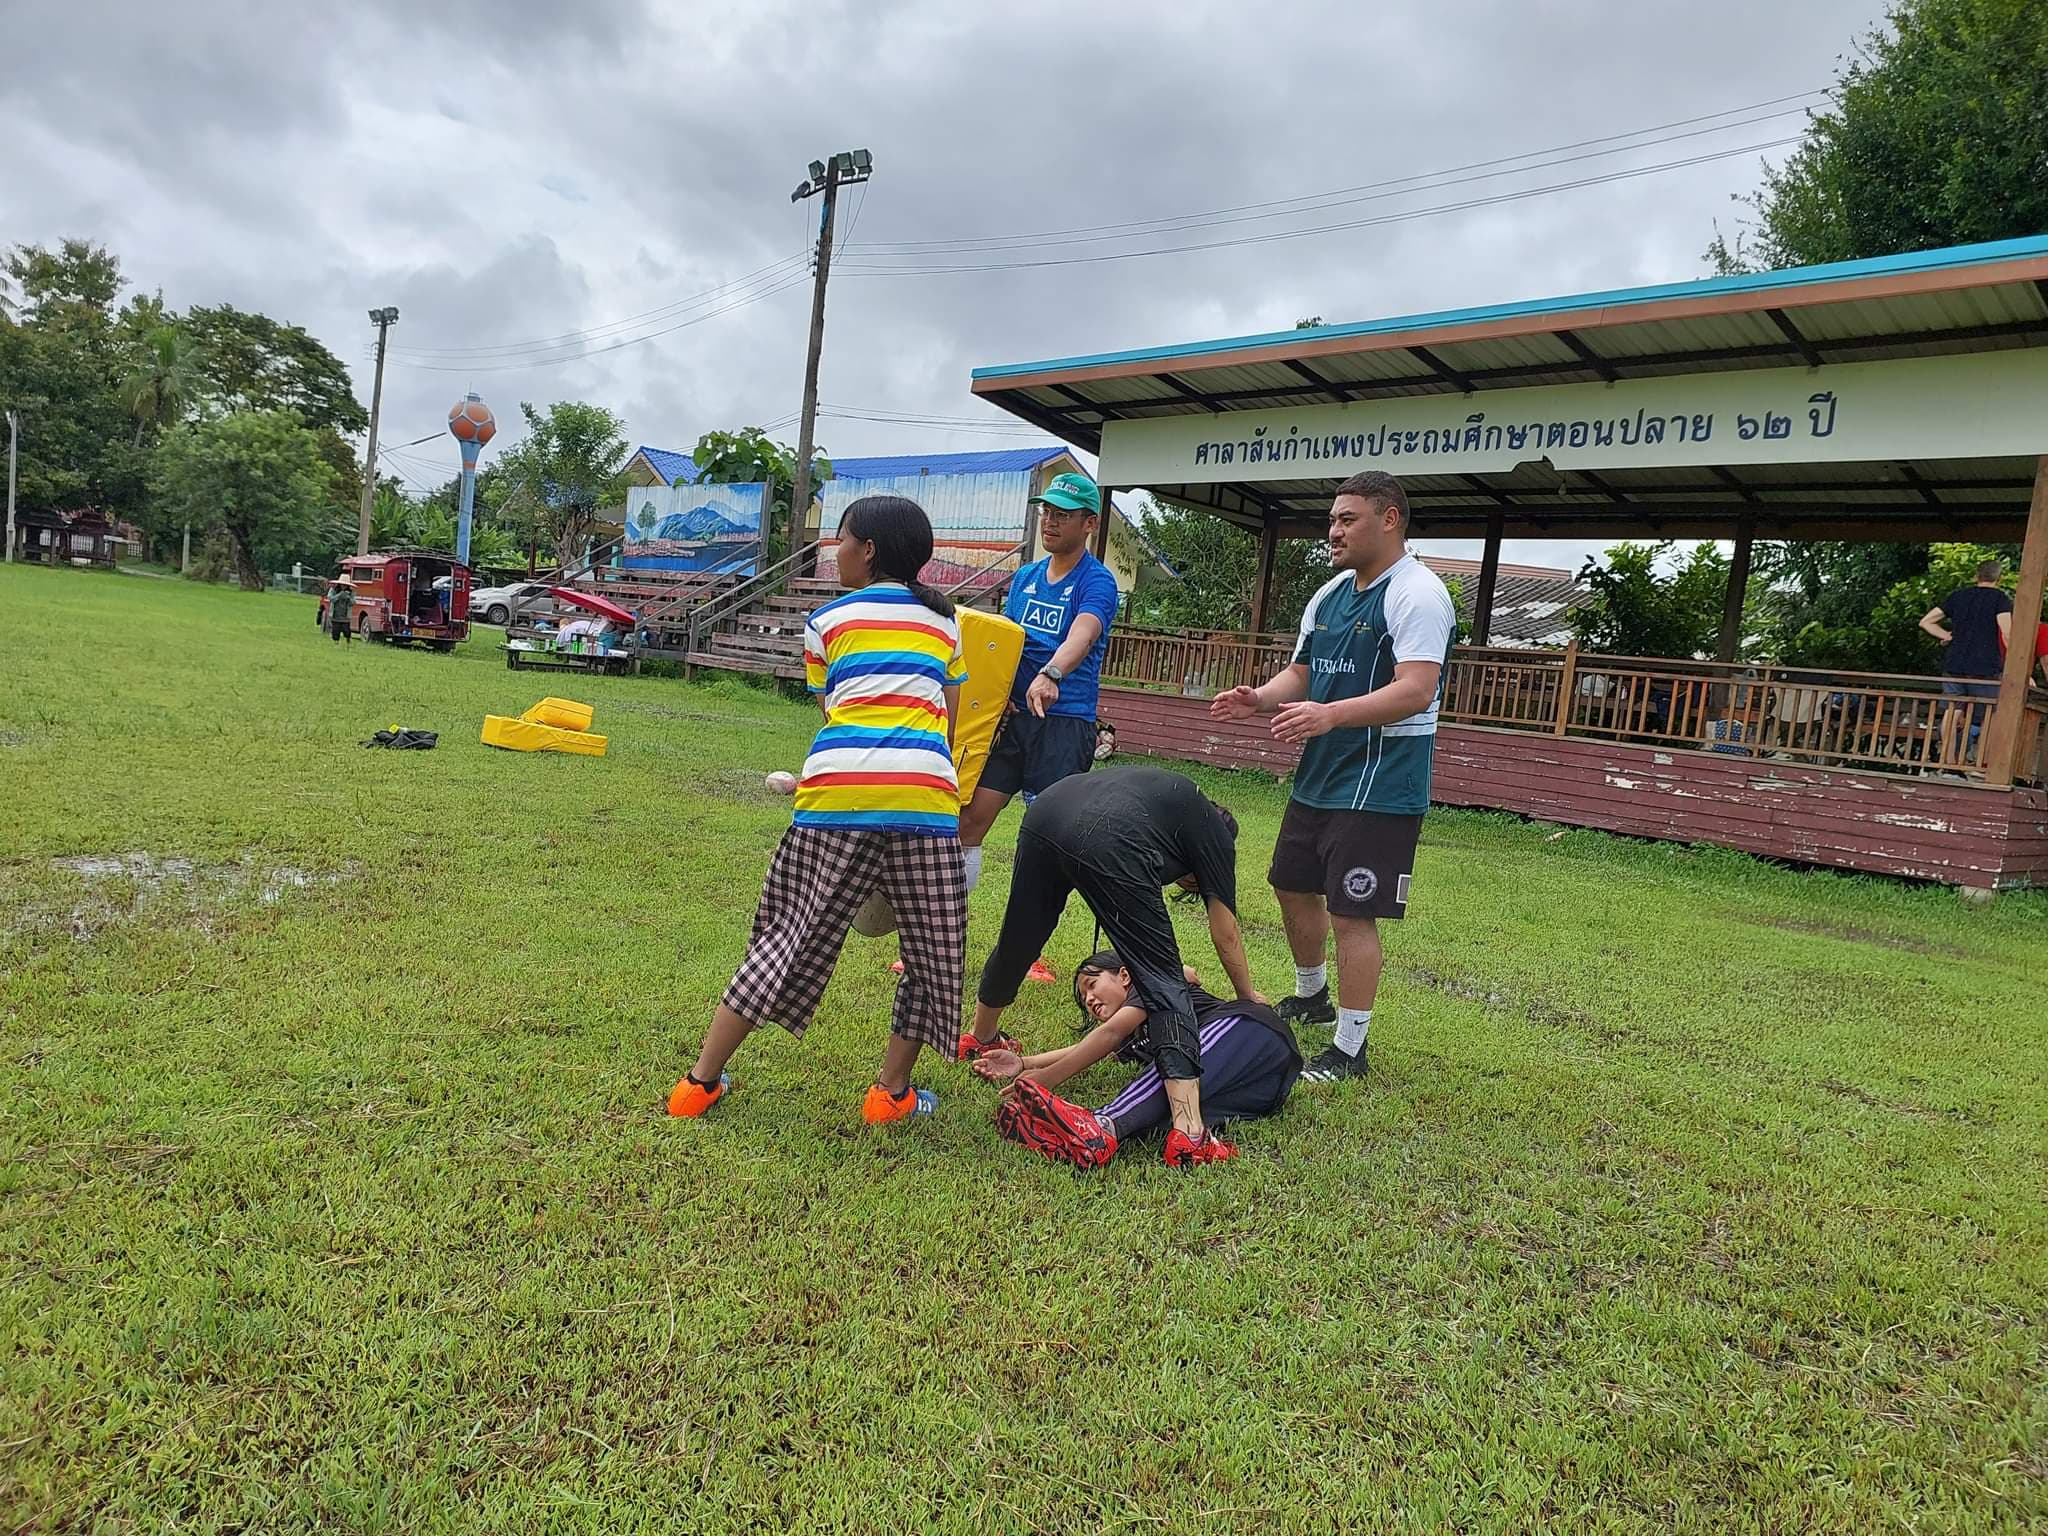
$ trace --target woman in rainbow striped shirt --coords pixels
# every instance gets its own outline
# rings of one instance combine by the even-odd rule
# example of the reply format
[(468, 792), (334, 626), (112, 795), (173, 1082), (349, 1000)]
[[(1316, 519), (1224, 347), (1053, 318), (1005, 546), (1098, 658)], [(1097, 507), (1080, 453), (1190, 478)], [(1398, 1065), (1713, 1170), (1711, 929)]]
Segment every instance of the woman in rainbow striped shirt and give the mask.
[(826, 715), (798, 781), (794, 819), (774, 855), (755, 918), (749, 950), (719, 1004), (695, 1065), (670, 1094), (671, 1115), (699, 1117), (724, 1095), (730, 1082), (723, 1069), (738, 1045), (758, 1024), (774, 1021), (800, 1037), (819, 1005), (857, 910), (879, 888), (897, 915), (903, 968), (882, 1067), (862, 1106), (871, 1126), (932, 1112), (936, 1096), (910, 1084), (910, 1071), (921, 1046), (951, 1058), (958, 1040), (965, 968), (966, 896), (958, 831), (959, 796), (951, 745), (959, 689), (966, 676), (953, 603), (916, 579), (934, 549), (931, 526), (923, 509), (907, 498), (871, 495), (852, 502), (841, 521), (836, 563), (841, 581), (856, 589), (816, 610), (805, 626), (806, 682)]

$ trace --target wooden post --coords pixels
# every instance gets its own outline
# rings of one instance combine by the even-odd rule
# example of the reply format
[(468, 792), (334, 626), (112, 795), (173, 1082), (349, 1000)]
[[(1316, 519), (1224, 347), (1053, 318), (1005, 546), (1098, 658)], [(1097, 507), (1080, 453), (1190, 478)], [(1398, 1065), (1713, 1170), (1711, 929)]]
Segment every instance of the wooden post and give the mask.
[(2042, 609), (2044, 585), (2048, 585), (2048, 454), (2039, 458), (2024, 538), (2007, 654), (1985, 744), (1985, 781), (1994, 786), (2011, 786), (2017, 771), (2029, 678), (2035, 667), (2034, 640)]
[(1716, 658), (1723, 663), (1735, 660), (1741, 636), (1742, 619), (1751, 564), (1754, 525), (1752, 517), (1745, 515), (1740, 518), (1724, 601), (1724, 607)]
[(1489, 513), (1477, 592), (1473, 610), (1474, 615), (1470, 643), (1482, 647), (1489, 643), (1491, 618), (1497, 586), (1500, 549), (1504, 526), (1504, 512), (1497, 508)]
[(1565, 650), (1561, 674), (1559, 696), (1553, 732), (1555, 736), (1561, 737), (1565, 735), (1573, 696), (1579, 646), (1578, 640), (1575, 636), (1568, 644)]
[(1114, 514), (1113, 500), (1110, 488), (1102, 485), (1100, 489), (1101, 510), (1093, 541), (1093, 552), (1098, 560), (1103, 558), (1107, 550), (1110, 522)]
[(1249, 627), (1254, 637), (1263, 633), (1270, 604), (1271, 590), (1278, 539), (1277, 520), (1269, 513), (1262, 526), (1255, 588), (1252, 599)]

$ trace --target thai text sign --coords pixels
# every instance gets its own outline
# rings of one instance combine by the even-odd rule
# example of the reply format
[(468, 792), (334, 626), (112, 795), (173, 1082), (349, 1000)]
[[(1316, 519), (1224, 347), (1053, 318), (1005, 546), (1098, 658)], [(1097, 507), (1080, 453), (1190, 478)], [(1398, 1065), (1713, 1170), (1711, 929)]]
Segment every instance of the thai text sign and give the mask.
[(2048, 452), (2048, 349), (2029, 348), (1951, 357), (1687, 375), (1597, 383), (1527, 387), (1294, 408), (1109, 421), (1103, 427), (1100, 477), (1104, 484), (1143, 485), (1340, 478), (1367, 468), (1414, 474), (1501, 473), (1540, 459), (1561, 470), (1965, 458)]

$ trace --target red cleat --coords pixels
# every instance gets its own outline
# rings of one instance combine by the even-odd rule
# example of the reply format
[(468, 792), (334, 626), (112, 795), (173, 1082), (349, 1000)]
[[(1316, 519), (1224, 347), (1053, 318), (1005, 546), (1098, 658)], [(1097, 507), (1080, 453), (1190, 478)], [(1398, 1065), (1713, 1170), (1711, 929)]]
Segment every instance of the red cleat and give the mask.
[(1057, 973), (1052, 969), (1043, 957), (1035, 960), (1027, 973), (1026, 980), (1038, 982), (1053, 983), (1059, 980)]
[(1176, 1127), (1169, 1133), (1164, 1150), (1164, 1160), (1169, 1167), (1186, 1168), (1201, 1164), (1226, 1161), (1236, 1156), (1236, 1147), (1223, 1141), (1211, 1131), (1205, 1130), (1199, 1140), (1190, 1138)]
[(1000, 1135), (1040, 1153), (1049, 1160), (1066, 1163), (1081, 1171), (1104, 1166), (1116, 1154), (1118, 1143), (1091, 1111), (1065, 1100), (1030, 1079), (1018, 1079), (999, 1107), (995, 1121)]

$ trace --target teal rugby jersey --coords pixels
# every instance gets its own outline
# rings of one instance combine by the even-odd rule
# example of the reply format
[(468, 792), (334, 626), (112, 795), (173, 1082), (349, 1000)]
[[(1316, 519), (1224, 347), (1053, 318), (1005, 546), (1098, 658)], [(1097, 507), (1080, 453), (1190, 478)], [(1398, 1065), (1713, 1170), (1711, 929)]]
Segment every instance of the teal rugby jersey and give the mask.
[[(1412, 555), (1405, 555), (1361, 592), (1351, 572), (1340, 573), (1317, 592), (1302, 617), (1294, 661), (1308, 668), (1310, 700), (1331, 703), (1362, 697), (1392, 682), (1396, 663), (1414, 661), (1446, 662), (1456, 632), (1455, 611), (1444, 582)], [(1388, 725), (1336, 729), (1306, 743), (1294, 780), (1291, 797), (1316, 808), (1368, 810), (1390, 814), (1419, 814), (1426, 811), (1442, 678), (1436, 695), (1425, 710)]]

